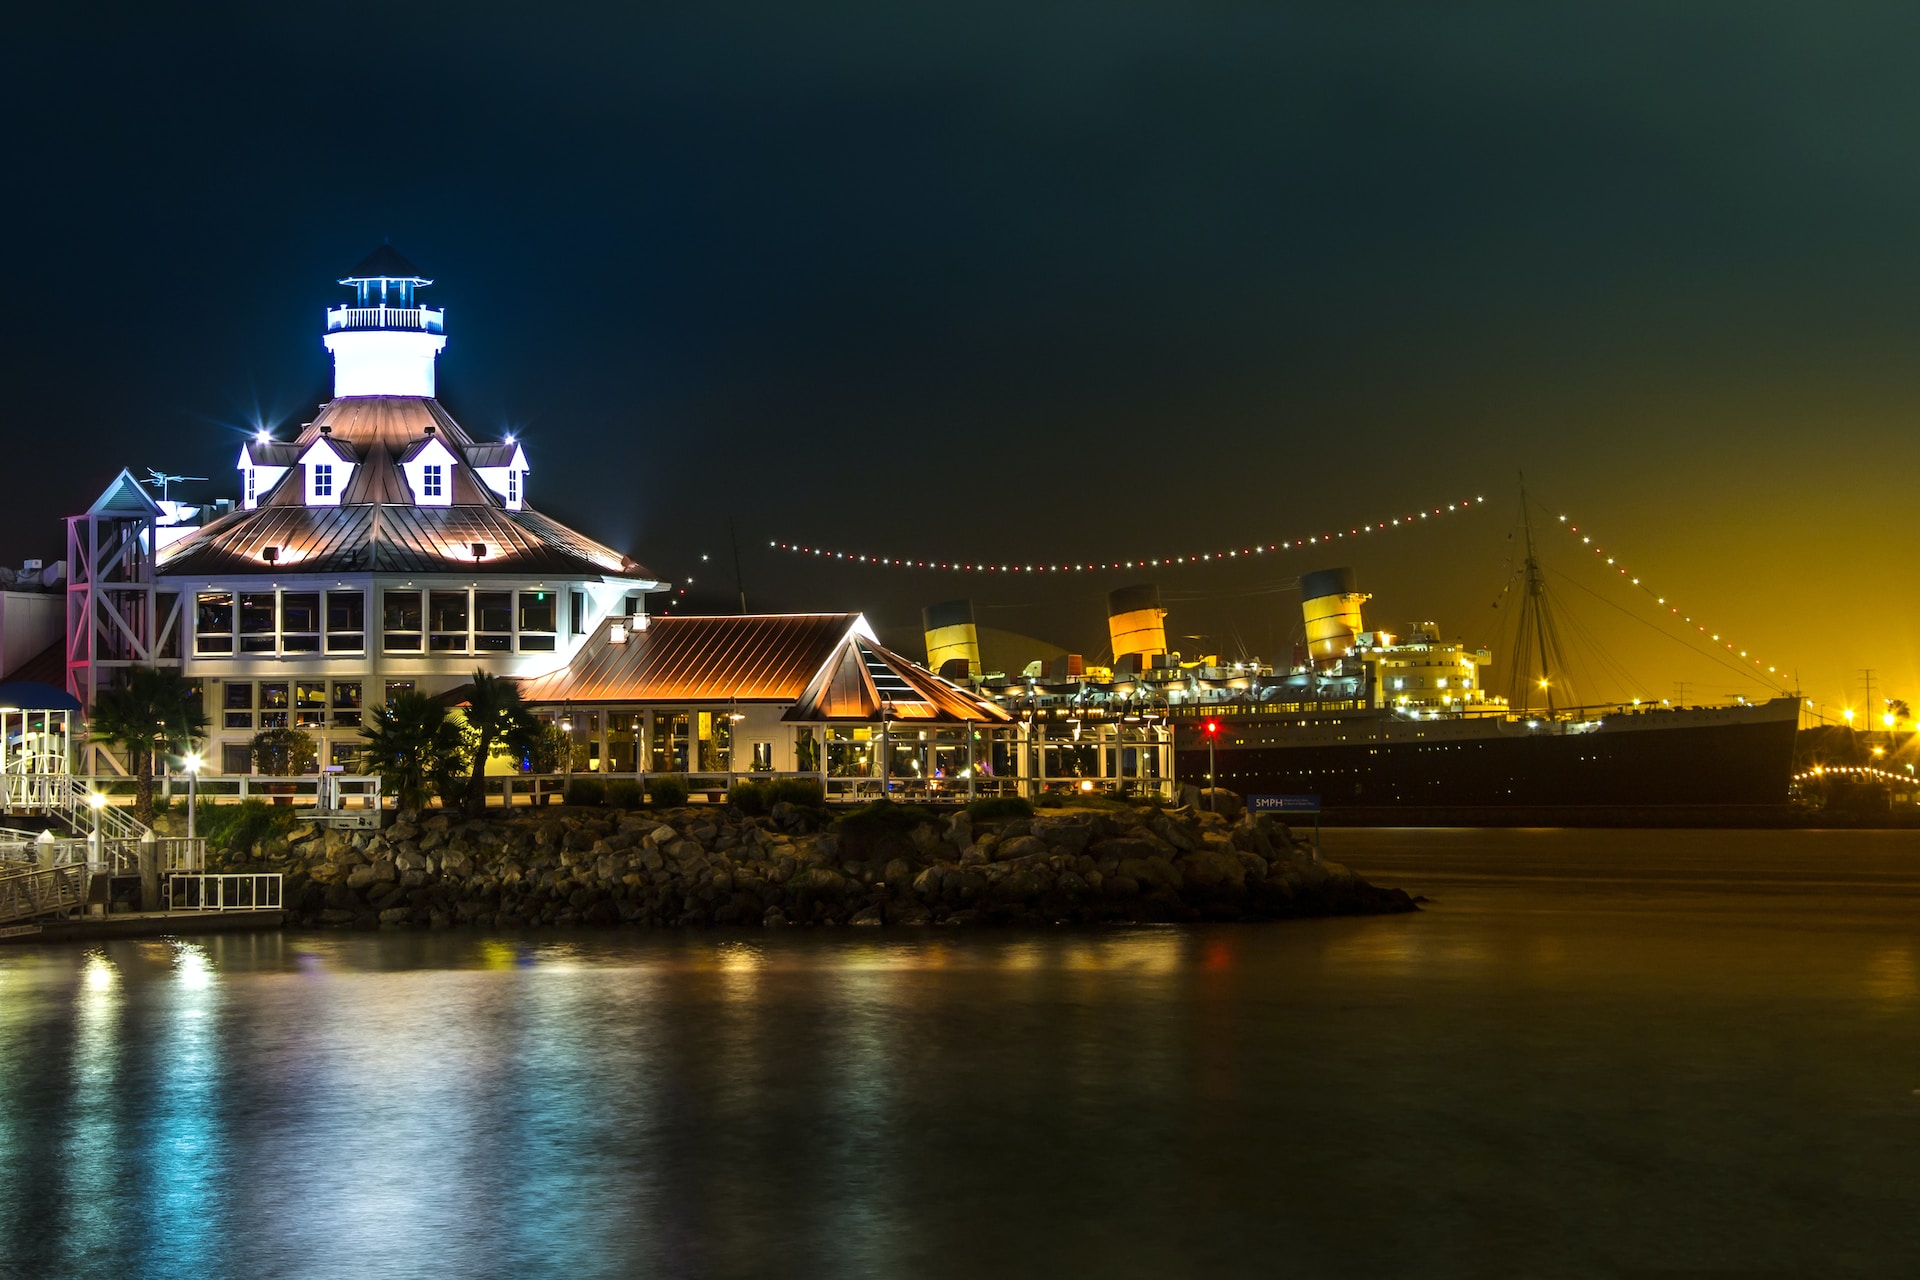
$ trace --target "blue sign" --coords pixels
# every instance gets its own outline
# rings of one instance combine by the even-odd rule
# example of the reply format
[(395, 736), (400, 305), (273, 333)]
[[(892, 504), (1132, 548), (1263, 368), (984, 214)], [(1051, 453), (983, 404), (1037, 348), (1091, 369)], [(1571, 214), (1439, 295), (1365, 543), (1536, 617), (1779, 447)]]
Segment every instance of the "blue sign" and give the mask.
[(1249, 812), (1255, 813), (1270, 812), (1275, 813), (1298, 812), (1317, 813), (1321, 810), (1320, 796), (1312, 794), (1281, 794), (1277, 795), (1249, 795), (1246, 800), (1246, 807)]

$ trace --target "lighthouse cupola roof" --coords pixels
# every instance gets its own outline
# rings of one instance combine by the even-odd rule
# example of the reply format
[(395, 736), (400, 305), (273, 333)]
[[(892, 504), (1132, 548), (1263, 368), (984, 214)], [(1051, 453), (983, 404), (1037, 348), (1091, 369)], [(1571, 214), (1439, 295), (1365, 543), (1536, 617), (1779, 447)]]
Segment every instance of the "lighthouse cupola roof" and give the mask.
[(356, 291), (354, 300), (328, 310), (325, 344), (335, 360), (335, 398), (375, 395), (433, 396), (435, 392), (434, 364), (444, 345), (444, 311), (419, 304), (415, 291), (433, 282), (390, 244), (381, 244), (337, 282)]

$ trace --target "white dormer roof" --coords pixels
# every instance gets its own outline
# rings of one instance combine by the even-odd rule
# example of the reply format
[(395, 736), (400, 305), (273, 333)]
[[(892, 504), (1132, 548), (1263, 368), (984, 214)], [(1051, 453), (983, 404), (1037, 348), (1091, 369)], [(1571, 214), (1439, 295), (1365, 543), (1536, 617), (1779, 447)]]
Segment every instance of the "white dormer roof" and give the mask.
[(492, 445), (469, 446), (468, 455), (477, 476), (499, 496), (509, 510), (522, 510), (525, 503), (525, 483), (529, 467), (523, 447), (515, 440)]
[(351, 451), (325, 434), (313, 441), (297, 461), (303, 472), (304, 503), (308, 506), (338, 506), (357, 463)]
[(419, 506), (452, 506), (457, 458), (438, 435), (431, 435), (411, 449), (399, 464), (405, 476), (415, 504)]

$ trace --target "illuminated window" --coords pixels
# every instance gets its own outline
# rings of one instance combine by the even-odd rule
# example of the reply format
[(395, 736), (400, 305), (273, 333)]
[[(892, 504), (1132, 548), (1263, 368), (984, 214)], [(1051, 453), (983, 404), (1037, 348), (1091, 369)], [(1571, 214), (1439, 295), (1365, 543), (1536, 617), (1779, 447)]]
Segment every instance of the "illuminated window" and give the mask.
[(517, 504), (519, 500), (519, 471), (510, 468), (507, 472), (507, 484), (506, 497), (509, 504)]
[(385, 591), (383, 598), (383, 629), (385, 650), (398, 652), (419, 651), (422, 647), (422, 599), (419, 590), (409, 591)]
[(469, 597), (465, 590), (450, 591), (433, 591), (429, 593), (429, 649), (438, 652), (466, 652), (469, 646), (468, 623)]
[(245, 500), (250, 507), (256, 499), (256, 470), (252, 468), (245, 468)]
[(423, 467), (423, 479), (422, 492), (425, 497), (443, 497), (443, 467), (439, 464), (429, 464)]
[(556, 600), (554, 593), (545, 591), (523, 591), (518, 594), (518, 624), (520, 649), (530, 652), (551, 652), (555, 650)]
[(358, 652), (364, 649), (365, 595), (360, 592), (328, 591), (326, 595), (326, 647), (329, 652)]
[(331, 497), (333, 493), (333, 468), (331, 464), (316, 464), (313, 469), (313, 492), (315, 497)]
[(196, 596), (195, 617), (195, 652), (203, 655), (232, 654), (234, 644), (234, 598), (231, 592), (201, 593)]

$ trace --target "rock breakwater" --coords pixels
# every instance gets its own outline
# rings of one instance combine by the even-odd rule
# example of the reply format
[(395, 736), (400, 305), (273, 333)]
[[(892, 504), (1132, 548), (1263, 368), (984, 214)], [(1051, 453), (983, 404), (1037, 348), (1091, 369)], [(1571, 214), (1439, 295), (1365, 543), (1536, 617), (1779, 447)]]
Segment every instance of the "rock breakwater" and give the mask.
[(835, 821), (825, 811), (782, 804), (760, 817), (723, 805), (632, 811), (589, 809), (531, 810), (470, 821), (456, 814), (403, 812), (383, 831), (337, 831), (300, 823), (214, 855), (215, 869), (280, 871), (290, 920), (298, 926), (354, 929), (675, 926), (1018, 924), (1254, 920), (1410, 911), (1415, 904), (1400, 890), (1378, 888), (1329, 862), (1268, 817), (1181, 809), (1063, 807), (994, 820), (881, 805)]

